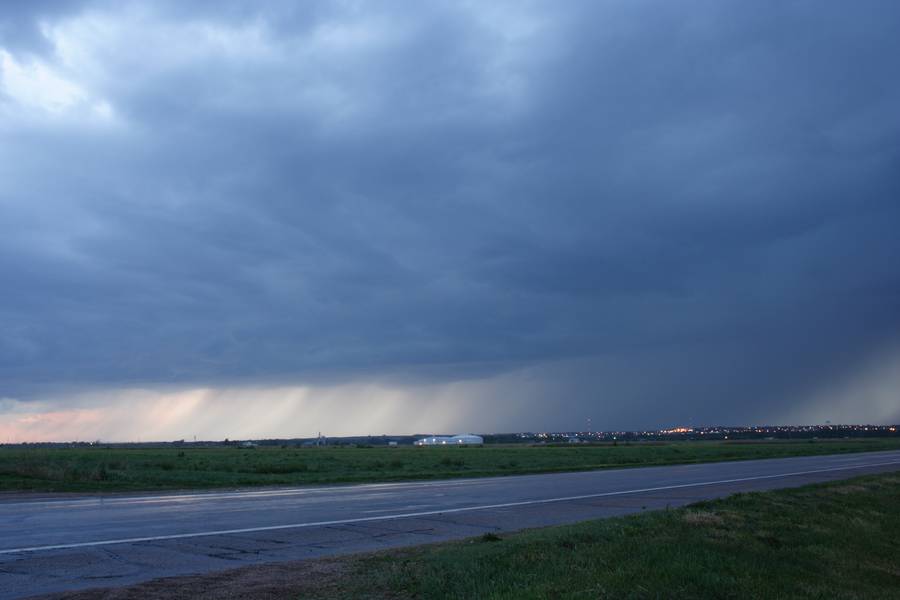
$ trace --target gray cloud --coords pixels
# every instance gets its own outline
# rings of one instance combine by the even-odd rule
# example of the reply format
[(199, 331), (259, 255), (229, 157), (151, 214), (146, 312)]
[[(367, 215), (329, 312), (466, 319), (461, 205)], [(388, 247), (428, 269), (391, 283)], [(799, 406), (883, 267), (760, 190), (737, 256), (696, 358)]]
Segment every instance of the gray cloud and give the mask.
[[(0, 103), (0, 398), (65, 398), (65, 391), (143, 386), (221, 386), (371, 380), (447, 383), (528, 371), (534, 395), (528, 420), (506, 414), (515, 405), (493, 386), (489, 428), (580, 425), (585, 412), (611, 427), (642, 427), (689, 419), (699, 422), (818, 417), (821, 387), (863, 371), (900, 342), (900, 240), (895, 231), (900, 219), (900, 89), (896, 3), (869, 1), (850, 6), (837, 2), (572, 3), (564, 12), (550, 3), (519, 3), (490, 10), (479, 4), (409, 3), (268, 5), (229, 2), (214, 11), (183, 2), (122, 9), (118, 4), (25, 5), (0, 12), (0, 42), (6, 54)], [(29, 92), (11, 81), (16, 68), (45, 84)], [(861, 410), (859, 418), (900, 418), (900, 402), (892, 412)]]

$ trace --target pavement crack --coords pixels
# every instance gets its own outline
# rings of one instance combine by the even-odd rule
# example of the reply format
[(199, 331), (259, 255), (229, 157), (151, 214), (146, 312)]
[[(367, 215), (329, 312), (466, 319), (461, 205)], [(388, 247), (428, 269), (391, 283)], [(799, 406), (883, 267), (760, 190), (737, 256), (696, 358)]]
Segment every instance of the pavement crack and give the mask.
[(254, 549), (250, 550), (242, 548), (237, 548), (226, 546), (215, 546), (211, 545), (210, 548), (218, 551), (221, 553), (229, 553), (233, 555), (260, 555), (260, 549)]
[(449, 525), (487, 530), (499, 531), (503, 528), (494, 525), (480, 524), (467, 523), (450, 518), (442, 517), (423, 517), (420, 519), (424, 520)]
[(137, 567), (141, 566), (140, 564), (125, 558), (118, 553), (113, 550), (109, 548), (101, 548), (101, 551), (108, 557), (114, 561), (125, 565)]
[(281, 545), (290, 544), (290, 542), (286, 540), (278, 539), (254, 538), (250, 538), (254, 542), (262, 544), (274, 544)]
[[(394, 535), (412, 533), (419, 533), (434, 532), (434, 527), (415, 528), (411, 529), (407, 528), (403, 528), (399, 529), (373, 525), (371, 524), (354, 524), (350, 526), (355, 530), (359, 530), (370, 535)], [(376, 532), (374, 534), (369, 532)]]

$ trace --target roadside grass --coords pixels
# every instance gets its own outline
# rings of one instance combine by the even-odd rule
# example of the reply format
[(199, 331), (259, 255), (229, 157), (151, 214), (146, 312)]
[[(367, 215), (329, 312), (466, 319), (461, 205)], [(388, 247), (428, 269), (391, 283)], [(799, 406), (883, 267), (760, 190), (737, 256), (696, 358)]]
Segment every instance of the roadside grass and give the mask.
[(900, 449), (900, 438), (883, 439), (778, 441), (753, 443), (687, 441), (670, 443), (563, 446), (490, 445), (482, 447), (418, 448), (410, 447), (340, 448), (259, 447), (251, 450), (232, 447), (206, 448), (129, 448), (125, 447), (55, 448), (0, 447), (0, 491), (87, 492), (156, 490), (391, 481), (520, 474), (755, 459)]
[(900, 598), (900, 473), (779, 491), (744, 494), (676, 509), (497, 536), (488, 535), (464, 541), (370, 555), (352, 560), (350, 568), (343, 571), (339, 588), (326, 596), (294, 595), (300, 598), (481, 598), (485, 599), (596, 598)]

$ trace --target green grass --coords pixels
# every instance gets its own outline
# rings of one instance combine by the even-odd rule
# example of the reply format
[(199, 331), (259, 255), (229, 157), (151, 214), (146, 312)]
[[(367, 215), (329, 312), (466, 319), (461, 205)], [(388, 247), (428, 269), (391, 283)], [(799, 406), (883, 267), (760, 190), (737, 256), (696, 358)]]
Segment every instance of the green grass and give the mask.
[(598, 598), (837, 598), (851, 599), (900, 598), (900, 473), (772, 492), (744, 494), (683, 508), (505, 535), (341, 559), (346, 566), (334, 586), (321, 581), (317, 598), (477, 598), (481, 599)]
[(712, 442), (676, 442), (665, 444), (644, 444), (558, 447), (502, 446), (434, 448), (395, 447), (365, 448), (300, 448), (261, 447), (254, 449), (222, 448), (51, 448), (0, 447), (0, 491), (128, 491), (270, 485), (295, 485), (483, 476), (612, 468), (900, 449), (900, 438), (882, 439), (748, 443)]

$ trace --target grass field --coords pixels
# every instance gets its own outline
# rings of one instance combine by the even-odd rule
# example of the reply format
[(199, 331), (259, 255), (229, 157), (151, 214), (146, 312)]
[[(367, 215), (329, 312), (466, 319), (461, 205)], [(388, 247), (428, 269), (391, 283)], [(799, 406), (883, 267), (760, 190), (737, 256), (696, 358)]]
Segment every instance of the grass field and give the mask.
[(664, 444), (620, 444), (616, 446), (502, 446), (434, 448), (397, 447), (363, 448), (327, 448), (261, 447), (253, 449), (222, 448), (49, 448), (0, 447), (0, 491), (126, 491), (270, 485), (292, 485), (466, 477), (706, 462), (895, 449), (900, 449), (900, 438), (888, 439), (746, 443), (714, 442), (675, 442)]
[(679, 509), (533, 531), (369, 556), (355, 561), (331, 596), (337, 598), (607, 598), (900, 598), (900, 473), (774, 492), (747, 494)]
[(463, 541), (346, 557), (248, 567), (220, 573), (162, 579), (108, 592), (99, 590), (62, 595), (69, 600), (131, 599), (202, 600), (211, 599), (282, 598), (330, 600), (369, 599), (449, 599), (472, 598), (498, 600), (613, 598), (714, 598), (745, 599), (768, 598), (844, 599), (849, 600), (900, 598), (900, 472), (771, 492), (745, 494), (677, 509), (495, 536), (487, 535)]

